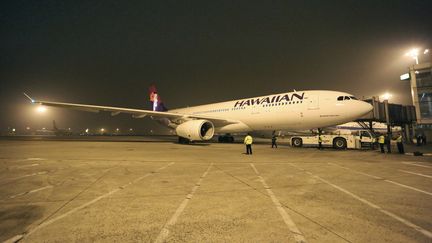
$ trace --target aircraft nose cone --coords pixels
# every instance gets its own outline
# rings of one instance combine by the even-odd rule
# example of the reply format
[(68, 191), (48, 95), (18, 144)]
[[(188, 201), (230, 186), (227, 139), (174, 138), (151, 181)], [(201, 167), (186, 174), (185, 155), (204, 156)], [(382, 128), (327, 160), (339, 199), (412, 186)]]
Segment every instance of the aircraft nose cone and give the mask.
[(362, 114), (366, 114), (373, 110), (373, 106), (370, 104), (366, 102), (362, 101), (360, 102), (362, 102), (362, 106), (361, 108)]

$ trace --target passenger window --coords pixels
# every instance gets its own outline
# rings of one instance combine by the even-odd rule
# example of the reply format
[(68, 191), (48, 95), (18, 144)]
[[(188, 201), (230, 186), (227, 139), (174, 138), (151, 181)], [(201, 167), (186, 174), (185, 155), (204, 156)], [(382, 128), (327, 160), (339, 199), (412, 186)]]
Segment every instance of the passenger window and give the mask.
[(343, 100), (343, 96), (339, 96), (337, 99), (338, 101), (342, 101)]
[(347, 95), (346, 97), (345, 95), (344, 100), (350, 100), (350, 99)]

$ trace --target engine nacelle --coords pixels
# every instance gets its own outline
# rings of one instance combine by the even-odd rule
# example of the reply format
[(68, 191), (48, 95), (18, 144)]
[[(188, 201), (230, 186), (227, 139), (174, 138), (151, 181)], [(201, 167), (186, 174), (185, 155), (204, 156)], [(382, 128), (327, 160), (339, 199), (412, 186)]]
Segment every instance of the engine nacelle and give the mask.
[(192, 120), (185, 122), (177, 126), (176, 131), (177, 135), (181, 137), (189, 139), (190, 141), (194, 141), (209, 140), (213, 137), (215, 129), (214, 130), (214, 125), (210, 121), (204, 120)]

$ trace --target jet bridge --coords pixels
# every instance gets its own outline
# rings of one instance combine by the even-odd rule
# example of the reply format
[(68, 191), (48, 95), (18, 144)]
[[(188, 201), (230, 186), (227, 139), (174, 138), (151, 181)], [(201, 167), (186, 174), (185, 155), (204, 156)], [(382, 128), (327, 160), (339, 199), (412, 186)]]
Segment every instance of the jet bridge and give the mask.
[(373, 126), (372, 127), (373, 122), (379, 122), (387, 124), (387, 131), (388, 135), (392, 136), (392, 126), (400, 126), (402, 130), (405, 141), (410, 142), (412, 137), (413, 139), (414, 131), (413, 126), (416, 121), (416, 116), (415, 107), (410, 105), (407, 106), (399, 104), (391, 104), (386, 100), (381, 102), (378, 97), (372, 97), (372, 99), (367, 99), (363, 101), (370, 103), (373, 107), (372, 111), (356, 121), (364, 128), (369, 130), (374, 133)]

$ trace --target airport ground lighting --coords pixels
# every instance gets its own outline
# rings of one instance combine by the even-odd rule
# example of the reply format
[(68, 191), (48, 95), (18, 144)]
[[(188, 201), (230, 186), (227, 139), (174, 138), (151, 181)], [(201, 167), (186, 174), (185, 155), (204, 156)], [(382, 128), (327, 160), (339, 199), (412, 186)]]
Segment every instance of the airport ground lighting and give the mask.
[[(405, 56), (408, 56), (413, 58), (416, 62), (416, 64), (419, 64), (419, 60), (418, 56), (419, 58), (420, 49), (418, 48), (414, 48), (412, 49), (405, 54)], [(427, 55), (429, 53), (429, 49), (424, 49), (423, 52), (424, 55)]]
[(45, 113), (47, 110), (48, 109), (44, 106), (38, 106), (36, 109), (37, 112), (40, 113)]
[(419, 63), (418, 60), (419, 49), (417, 48), (413, 48), (415, 49), (412, 49), (405, 54), (405, 56), (409, 56), (413, 58), (414, 59), (415, 59), (417, 65)]
[(384, 100), (388, 100), (394, 96), (390, 93), (388, 92), (387, 92), (383, 94), (379, 97), (382, 98)]

